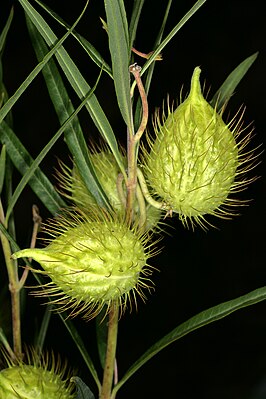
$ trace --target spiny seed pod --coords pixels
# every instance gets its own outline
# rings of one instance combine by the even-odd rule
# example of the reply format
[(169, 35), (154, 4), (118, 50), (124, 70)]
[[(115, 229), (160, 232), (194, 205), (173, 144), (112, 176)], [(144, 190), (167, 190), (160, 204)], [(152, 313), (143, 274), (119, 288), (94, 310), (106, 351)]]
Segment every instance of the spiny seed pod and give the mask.
[(48, 232), (53, 238), (48, 246), (43, 249), (24, 249), (13, 254), (13, 258), (30, 257), (39, 262), (51, 280), (38, 294), (56, 296), (54, 303), (62, 305), (59, 310), (72, 309), (71, 316), (85, 312), (84, 318), (89, 319), (98, 314), (105, 304), (109, 308), (111, 304), (119, 304), (124, 310), (128, 302), (131, 306), (131, 298), (135, 302), (136, 292), (145, 300), (142, 288), (149, 288), (151, 269), (147, 264), (147, 260), (151, 255), (150, 246), (147, 235), (142, 235), (134, 228), (129, 228), (127, 224), (116, 217), (101, 213), (94, 208), (91, 215), (78, 213), (60, 217), (56, 220), (49, 223)]
[(69, 377), (64, 378), (66, 366), (60, 369), (60, 364), (58, 365), (54, 364), (54, 357), (52, 357), (53, 362), (50, 368), (49, 366), (49, 362), (35, 358), (32, 364), (26, 364), (22, 362), (16, 364), (11, 361), (8, 361), (8, 367), (0, 371), (0, 399), (73, 399), (73, 387), (69, 382)]
[[(125, 209), (126, 189), (124, 182), (122, 184), (122, 191), (119, 196), (117, 188), (117, 180), (120, 173), (120, 170), (113, 154), (106, 149), (105, 150), (91, 153), (91, 158), (98, 180), (107, 196), (110, 203), (116, 213), (122, 215)], [(75, 165), (72, 170), (65, 165), (61, 165), (62, 173), (58, 173), (60, 185), (62, 189), (62, 193), (68, 198), (72, 200), (80, 209), (85, 210), (96, 205), (96, 201), (85, 185)], [(161, 211), (146, 203), (146, 221), (145, 230), (149, 230), (157, 226), (161, 216)], [(135, 207), (135, 220), (139, 219), (140, 208), (136, 200)], [(126, 159), (124, 156), (124, 162), (126, 166)]]
[(164, 207), (170, 215), (174, 211), (186, 227), (195, 222), (205, 227), (205, 215), (214, 215), (229, 219), (234, 213), (230, 208), (239, 202), (228, 195), (240, 191), (251, 180), (237, 179), (251, 169), (256, 158), (253, 151), (244, 154), (243, 150), (250, 141), (250, 133), (237, 144), (236, 139), (241, 132), (241, 124), (235, 120), (226, 125), (221, 116), (204, 98), (202, 94), (199, 78), (201, 70), (196, 66), (192, 77), (190, 93), (184, 102), (179, 105), (175, 111), (171, 111), (168, 106), (168, 115), (161, 124), (158, 114), (154, 124), (156, 135), (155, 141), (150, 141), (151, 152), (144, 151), (143, 161), (145, 174), (154, 195), (161, 199)]

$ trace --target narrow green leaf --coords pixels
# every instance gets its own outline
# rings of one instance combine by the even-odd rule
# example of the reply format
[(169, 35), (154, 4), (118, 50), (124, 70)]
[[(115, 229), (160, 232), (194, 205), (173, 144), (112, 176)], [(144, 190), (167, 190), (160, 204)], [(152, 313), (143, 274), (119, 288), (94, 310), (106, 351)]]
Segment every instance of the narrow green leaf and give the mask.
[(71, 28), (61, 39), (56, 41), (55, 45), (43, 59), (32, 71), (13, 95), (9, 99), (3, 106), (0, 110), (0, 122), (2, 121), (11, 109), (16, 102), (35, 78), (50, 59), (60, 48), (62, 44), (65, 40), (72, 32), (75, 27), (81, 18), (87, 6), (88, 2), (87, 2), (85, 7), (80, 15)]
[(90, 372), (93, 377), (96, 384), (100, 392), (101, 386), (101, 385), (97, 372), (91, 359), (87, 351), (83, 341), (73, 323), (68, 317), (67, 319), (67, 315), (63, 313), (59, 313), (61, 319), (71, 336), (76, 345), (80, 352)]
[(46, 338), (49, 325), (51, 318), (52, 313), (53, 305), (48, 304), (45, 309), (44, 316), (43, 314), (42, 322), (35, 341), (34, 347), (37, 348), (38, 353), (41, 354), (43, 349), (44, 343)]
[[(17, 169), (22, 175), (26, 173), (31, 165), (33, 164), (33, 160), (28, 152), (19, 140), (11, 128), (3, 121), (0, 125), (0, 141), (6, 145), (6, 149), (9, 156), (13, 163)], [(29, 181), (29, 185), (35, 193), (40, 199), (49, 211), (54, 215), (61, 207), (66, 206), (63, 200), (55, 190), (53, 186), (47, 178), (40, 169), (37, 169), (34, 174)]]
[[(13, 8), (12, 6), (9, 16), (0, 36), (0, 108), (2, 107), (5, 102), (6, 102), (8, 97), (6, 89), (3, 80), (3, 73), (2, 58), (6, 41), (9, 30), (10, 29), (13, 18)], [(11, 125), (12, 123), (12, 118), (10, 113), (6, 119), (6, 121)]]
[(229, 100), (240, 81), (241, 81), (258, 56), (258, 52), (257, 52), (247, 58), (243, 61), (232, 71), (218, 90), (215, 94), (210, 102), (212, 106), (217, 108), (218, 111), (222, 109), (222, 108)]
[(164, 48), (177, 33), (189, 20), (200, 8), (207, 0), (198, 0), (194, 5), (184, 16), (175, 26), (171, 31), (161, 43), (154, 51), (152, 54), (145, 63), (142, 69), (141, 74), (143, 74), (149, 67), (158, 55), (159, 54), (161, 53)]
[(130, 81), (129, 66), (130, 54), (128, 34), (128, 29), (124, 4), (122, 0), (105, 0), (105, 7), (107, 20), (109, 44), (110, 52), (112, 60), (112, 68), (115, 87), (118, 103), (121, 113), (126, 124), (129, 129), (132, 129), (131, 99), (130, 96)]
[[(75, 31), (74, 32), (73, 30), (72, 35), (84, 49), (89, 56), (96, 65), (104, 71), (107, 72), (110, 77), (113, 78), (112, 73), (112, 71), (110, 67), (100, 54), (90, 42), (81, 35)], [(65, 22), (62, 18), (49, 7), (45, 4), (39, 0), (35, 0), (43, 9), (59, 23), (67, 29), (70, 29), (70, 25)]]
[(132, 14), (131, 16), (129, 28), (129, 49), (131, 50), (132, 47), (136, 36), (136, 33), (141, 13), (145, 0), (135, 0), (133, 6)]
[[(87, 188), (92, 194), (99, 205), (108, 207), (108, 201), (95, 174), (94, 169), (89, 156), (87, 145), (84, 138), (78, 119), (76, 118), (68, 124), (65, 129), (65, 138), (68, 146)], [(43, 70), (43, 74), (46, 82), (50, 97), (55, 109), (61, 124), (65, 124), (68, 119), (71, 112), (73, 116), (74, 109), (56, 65), (54, 61), (50, 60)], [(42, 59), (48, 50), (44, 41), (34, 26), (28, 18), (27, 20), (28, 28), (38, 60)], [(96, 88), (99, 78), (96, 83), (96, 84), (83, 101), (82, 104), (86, 103)]]
[(1, 233), (7, 238), (11, 245), (13, 251), (16, 252), (14, 251), (19, 251), (20, 249), (20, 248), (17, 244), (16, 242), (10, 234), (5, 228), (1, 222), (0, 224), (0, 233)]
[(3, 145), (1, 150), (0, 159), (0, 196), (2, 192), (3, 185), (5, 174), (6, 156), (6, 147), (7, 146)]
[[(6, 213), (6, 219), (8, 220), (11, 213), (17, 201), (23, 190), (37, 169), (39, 165), (56, 142), (62, 134), (66, 129), (69, 123), (71, 123), (76, 117), (78, 113), (83, 107), (87, 101), (92, 92), (90, 92), (78, 107), (72, 114), (59, 129), (57, 132), (34, 160), (28, 169), (24, 174), (15, 191), (8, 205)], [(90, 180), (91, 184), (93, 184), (95, 180)], [(39, 199), (42, 201), (42, 198)]]
[(195, 330), (209, 324), (219, 320), (242, 308), (256, 304), (266, 299), (266, 286), (265, 286), (232, 300), (225, 302), (201, 312), (180, 325), (158, 341), (151, 347), (133, 364), (114, 388), (113, 392), (117, 392), (126, 381), (142, 366), (149, 360), (167, 346)]
[(77, 393), (75, 397), (75, 399), (95, 399), (95, 397), (94, 395), (88, 386), (78, 377), (72, 377), (71, 380), (72, 381), (76, 384), (77, 389)]
[[(172, 0), (168, 0), (168, 2), (160, 29), (154, 44), (153, 48), (157, 48), (160, 44), (162, 40), (163, 35), (167, 21), (172, 3)], [(150, 66), (146, 75), (144, 85), (146, 94), (148, 95), (149, 91), (156, 62), (153, 62)], [(141, 103), (140, 98), (137, 103), (136, 109), (134, 117), (135, 125), (139, 126), (142, 114)]]
[[(95, 95), (92, 95), (86, 104), (86, 107), (92, 119), (99, 131), (110, 147), (123, 174), (125, 174), (125, 170), (122, 157), (119, 151), (116, 139), (113, 131), (106, 116), (103, 111)], [(82, 100), (91, 89), (73, 61), (63, 47), (60, 47), (55, 55), (69, 82), (81, 100)], [(49, 46), (54, 46), (58, 39), (49, 26), (35, 9), (30, 4), (27, 0), (19, 0), (25, 11), (44, 39)]]
[[(172, 3), (172, 0), (168, 0), (168, 1), (164, 16), (160, 29), (155, 42), (154, 44), (154, 48), (158, 48), (158, 47), (161, 43), (165, 28), (167, 22), (171, 7)], [(147, 94), (148, 94), (152, 78), (154, 70), (154, 68), (156, 64), (156, 62), (155, 62), (153, 63), (152, 63), (147, 73), (147, 76), (145, 80), (145, 90)]]
[(104, 369), (105, 365), (106, 352), (107, 348), (108, 325), (108, 320), (104, 317), (106, 314), (106, 309), (104, 308), (100, 314), (96, 317), (96, 330), (97, 344), (99, 357), (102, 368)]
[(13, 7), (12, 7), (8, 18), (6, 23), (0, 35), (0, 58), (3, 52), (7, 36), (9, 30), (11, 26), (12, 21), (14, 13)]

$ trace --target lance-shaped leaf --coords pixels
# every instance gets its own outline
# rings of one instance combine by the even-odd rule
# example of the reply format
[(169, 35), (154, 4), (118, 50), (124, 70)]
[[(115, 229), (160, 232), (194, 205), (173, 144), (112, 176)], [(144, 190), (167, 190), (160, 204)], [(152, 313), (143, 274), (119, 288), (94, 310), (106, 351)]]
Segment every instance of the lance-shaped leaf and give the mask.
[(128, 28), (124, 3), (122, 0), (105, 0), (105, 6), (107, 21), (109, 44), (110, 52), (112, 60), (112, 69), (118, 103), (121, 113), (125, 122), (129, 129), (132, 129), (132, 118), (131, 109), (130, 88), (129, 61), (130, 54), (128, 32)]
[(239, 83), (243, 78), (258, 56), (258, 51), (243, 61), (231, 72), (222, 85), (217, 91), (210, 102), (212, 106), (217, 108), (218, 111), (220, 111), (224, 105), (228, 102), (234, 91)]
[[(22, 175), (26, 173), (34, 161), (28, 152), (22, 144), (11, 128), (3, 120), (0, 126), (0, 140), (6, 147), (7, 152), (10, 158), (17, 169)], [(55, 190), (53, 186), (43, 172), (38, 168), (30, 179), (29, 184), (32, 189), (44, 204), (49, 211), (54, 215), (60, 208), (65, 206), (64, 202), (60, 196)]]
[[(100, 105), (95, 95), (93, 95), (87, 100), (86, 107), (93, 121), (103, 138), (106, 140), (110, 147), (122, 172), (125, 174), (125, 170), (114, 133), (107, 118)], [(58, 50), (55, 55), (59, 64), (66, 76), (70, 84), (73, 88), (80, 99), (83, 99), (91, 89), (89, 85), (82, 75), (74, 62), (64, 48), (61, 46)], [(55, 46), (58, 40), (57, 37), (42, 17), (31, 5), (27, 0), (19, 0), (27, 15), (31, 21), (35, 26), (45, 41), (49, 46)]]
[(195, 330), (202, 327), (219, 320), (242, 308), (256, 304), (266, 299), (266, 287), (262, 287), (247, 294), (220, 304), (201, 312), (180, 325), (173, 330), (158, 341), (145, 352), (130, 368), (121, 379), (115, 387), (113, 391), (113, 396), (121, 387), (135, 372), (149, 360), (167, 346)]
[[(83, 48), (84, 49), (95, 64), (104, 71), (112, 78), (112, 72), (110, 67), (101, 55), (89, 41), (77, 32), (73, 30), (72, 35)], [(39, 0), (36, 0), (36, 4), (37, 3), (51, 16), (59, 23), (67, 29), (70, 29), (70, 26), (56, 13), (49, 7), (45, 4)]]

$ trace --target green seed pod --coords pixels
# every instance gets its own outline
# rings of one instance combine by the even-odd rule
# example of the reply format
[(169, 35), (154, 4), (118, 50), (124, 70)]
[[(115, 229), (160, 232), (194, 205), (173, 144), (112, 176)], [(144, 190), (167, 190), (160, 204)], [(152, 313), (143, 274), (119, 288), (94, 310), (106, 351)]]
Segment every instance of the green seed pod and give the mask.
[(72, 386), (67, 381), (70, 379), (64, 380), (65, 368), (59, 371), (57, 366), (53, 364), (50, 370), (46, 363), (37, 361), (36, 364), (29, 365), (21, 362), (16, 365), (11, 362), (10, 361), (8, 367), (0, 371), (0, 399), (72, 399), (74, 398)]
[(168, 110), (169, 114), (161, 124), (158, 114), (154, 124), (156, 135), (154, 142), (150, 142), (151, 149), (150, 153), (144, 152), (143, 160), (144, 166), (144, 172), (154, 195), (163, 200), (163, 206), (169, 214), (173, 212), (178, 214), (180, 219), (185, 226), (189, 226), (189, 221), (194, 226), (194, 221), (204, 227), (206, 214), (229, 218), (233, 214), (228, 205), (236, 205), (236, 199), (228, 198), (229, 194), (239, 191), (247, 182), (247, 180), (237, 181), (236, 176), (242, 175), (252, 168), (252, 164), (256, 157), (251, 152), (245, 157), (242, 151), (250, 139), (250, 135), (240, 141), (239, 145), (236, 144), (236, 138), (240, 132), (240, 124), (234, 120), (229, 124), (225, 124), (221, 116), (204, 98), (202, 94), (199, 78), (201, 70), (198, 66), (194, 71), (191, 82), (191, 90), (185, 101), (179, 105), (175, 111)]
[[(123, 180), (121, 183), (121, 189), (120, 196), (117, 187), (117, 180), (120, 173), (120, 170), (113, 154), (107, 150), (92, 153), (91, 158), (97, 177), (114, 211), (120, 216), (124, 214), (126, 197), (126, 188)], [(85, 211), (91, 207), (96, 205), (96, 201), (85, 185), (75, 165), (72, 170), (65, 165), (61, 165), (62, 173), (59, 173), (59, 181), (63, 194), (70, 199), (81, 209)], [(149, 230), (156, 227), (161, 217), (161, 211), (146, 203), (146, 221), (145, 230)], [(135, 219), (138, 220), (140, 216), (140, 210), (138, 202), (136, 200), (135, 207)], [(126, 166), (126, 159), (124, 156), (124, 163)]]
[(124, 308), (128, 301), (131, 305), (131, 293), (134, 300), (136, 291), (143, 298), (142, 288), (148, 287), (150, 279), (146, 277), (152, 273), (146, 261), (151, 254), (146, 245), (148, 239), (147, 235), (142, 235), (134, 228), (130, 229), (126, 223), (108, 214), (103, 217), (103, 213), (97, 216), (97, 210), (94, 209), (93, 216), (79, 214), (63, 216), (49, 223), (48, 231), (54, 238), (45, 249), (26, 249), (14, 253), (12, 258), (31, 257), (39, 263), (52, 280), (39, 293), (58, 297), (54, 302), (61, 305), (60, 310), (72, 309), (71, 317), (80, 312), (85, 312), (84, 317), (88, 319), (98, 314), (105, 304), (109, 309), (110, 303), (118, 303)]

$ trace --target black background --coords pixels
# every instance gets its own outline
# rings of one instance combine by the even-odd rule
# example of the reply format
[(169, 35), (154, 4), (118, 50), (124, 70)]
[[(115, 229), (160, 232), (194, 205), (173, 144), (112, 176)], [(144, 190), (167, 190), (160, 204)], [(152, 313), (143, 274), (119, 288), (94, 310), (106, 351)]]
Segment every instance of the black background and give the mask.
[[(151, 263), (161, 271), (154, 274), (156, 290), (145, 305), (139, 302), (138, 312), (127, 313), (120, 323), (118, 350), (118, 365), (120, 375), (153, 343), (179, 324), (204, 309), (246, 293), (265, 284), (265, 172), (264, 154), (261, 154), (261, 163), (254, 174), (262, 176), (241, 197), (253, 200), (248, 207), (241, 209), (243, 215), (231, 221), (213, 220), (217, 228), (205, 232), (198, 228), (195, 232), (185, 230), (176, 218), (169, 223), (177, 229), (161, 241), (165, 249)], [(250, 1), (208, 1), (181, 30), (163, 52), (163, 62), (157, 63), (149, 98), (150, 112), (161, 105), (169, 93), (170, 99), (178, 98), (181, 87), (187, 92), (192, 71), (198, 64), (202, 69), (202, 80), (210, 90), (210, 98), (229, 74), (244, 59), (259, 50), (258, 58), (239, 86), (229, 104), (230, 114), (234, 115), (242, 104), (246, 105), (245, 122), (255, 127), (254, 147), (264, 142), (266, 103), (265, 99), (266, 81), (266, 34), (264, 2), (258, 0)], [(173, 398), (260, 399), (266, 397), (266, 356), (265, 339), (266, 333), (265, 302), (238, 312), (220, 321), (196, 331), (165, 349), (136, 373), (119, 393), (117, 398)], [(58, 123), (41, 77), (38, 77), (14, 107), (13, 111), (15, 131), (32, 155), (36, 156), (58, 128)], [(8, 15), (9, 5), (15, 4), (15, 17), (4, 54), (4, 79), (10, 95), (14, 92), (34, 66), (36, 62), (27, 33), (21, 9), (17, 2), (2, 1), (0, 7), (1, 28)], [(151, 51), (167, 1), (146, 1), (135, 45), (140, 51)], [(88, 10), (77, 30), (82, 34), (109, 60), (106, 34), (101, 27), (99, 16), (104, 17), (103, 1), (91, 0)], [(71, 349), (71, 341), (57, 317), (53, 315), (47, 344), (66, 355), (75, 366), (79, 366), (83, 379), (94, 388), (90, 378), (86, 374), (78, 353)], [(103, 76), (96, 93), (121, 143), (125, 143), (126, 130), (115, 104), (112, 83), (108, 77)], [(27, 188), (16, 207), (18, 242), (21, 247), (28, 246), (31, 222), (31, 204), (37, 202), (44, 218), (49, 216), (44, 207)], [(66, 46), (91, 85), (96, 81), (98, 70), (71, 38)], [(80, 1), (70, 2), (58, 0), (46, 2), (68, 22), (73, 23), (85, 2)], [(57, 164), (56, 157), (69, 160), (66, 145), (60, 140), (41, 167), (52, 178)], [(193, 5), (193, 1), (174, 1), (166, 32), (170, 30)], [(76, 320), (88, 345), (89, 352), (96, 357), (96, 350), (94, 346), (94, 325)], [(96, 130), (86, 113), (81, 112), (80, 118), (86, 136), (97, 136)], [(34, 335), (34, 322), (30, 314), (26, 314), (24, 319), (25, 341)], [(39, 300), (29, 300), (31, 308), (38, 310)], [(65, 32), (53, 23), (55, 31), (59, 34)], [(130, 10), (131, 1), (124, 1)]]

